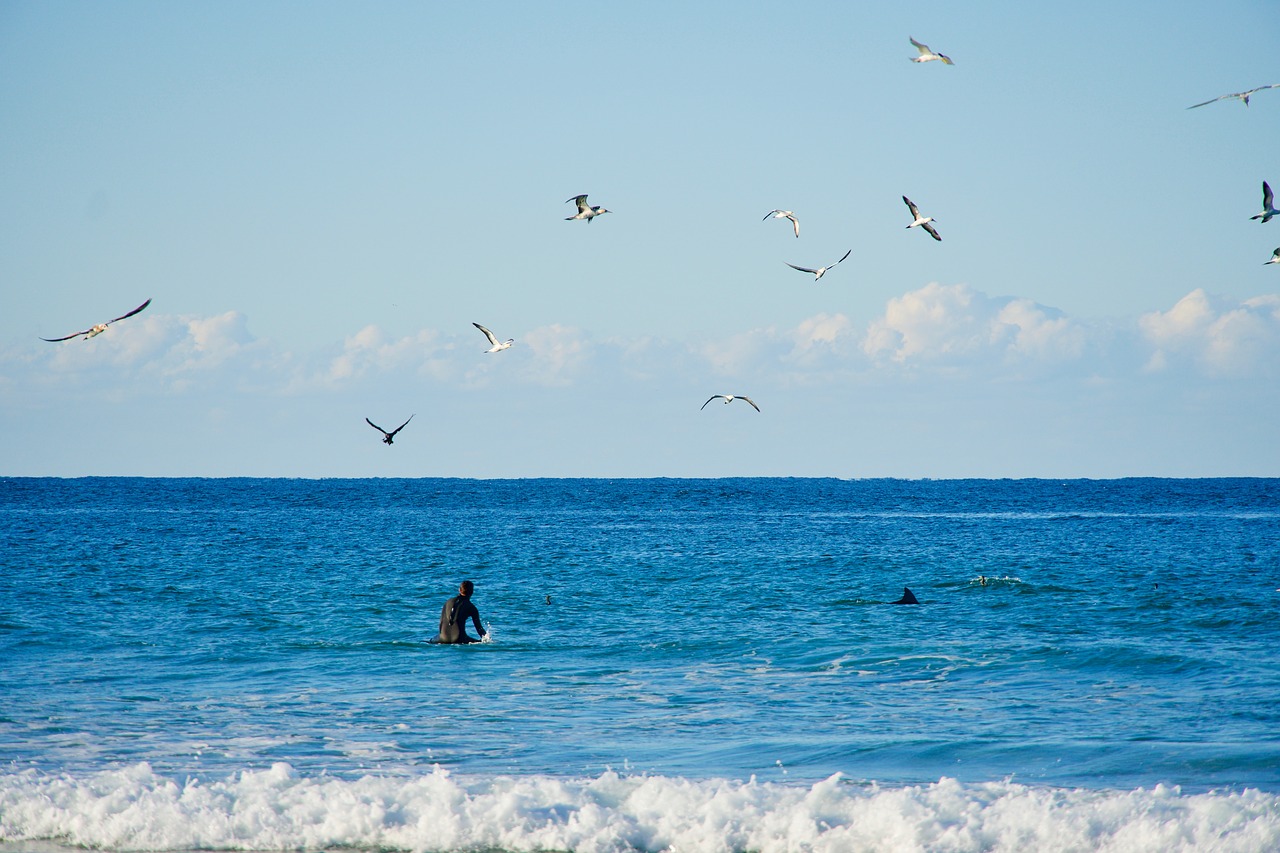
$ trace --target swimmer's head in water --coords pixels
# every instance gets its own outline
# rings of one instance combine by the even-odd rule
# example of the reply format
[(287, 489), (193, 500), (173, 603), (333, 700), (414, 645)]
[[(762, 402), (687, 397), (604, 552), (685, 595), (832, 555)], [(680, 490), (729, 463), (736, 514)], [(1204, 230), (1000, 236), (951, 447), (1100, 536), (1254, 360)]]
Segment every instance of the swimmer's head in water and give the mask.
[(460, 595), (469, 596), (473, 593), (474, 587), (473, 582), (466, 580), (461, 583), (459, 589)]

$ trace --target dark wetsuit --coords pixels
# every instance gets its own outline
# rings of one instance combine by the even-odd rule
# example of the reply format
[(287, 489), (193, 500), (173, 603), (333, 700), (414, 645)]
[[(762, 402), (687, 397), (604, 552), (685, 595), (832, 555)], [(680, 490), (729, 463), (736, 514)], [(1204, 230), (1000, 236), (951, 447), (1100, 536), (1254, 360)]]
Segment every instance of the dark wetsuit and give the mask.
[(465, 629), (465, 621), (470, 618), (480, 638), (485, 636), (485, 631), (480, 622), (478, 610), (468, 597), (460, 594), (446, 601), (442, 611), (439, 632), (436, 642), (443, 644), (462, 644), (480, 641), (468, 635)]

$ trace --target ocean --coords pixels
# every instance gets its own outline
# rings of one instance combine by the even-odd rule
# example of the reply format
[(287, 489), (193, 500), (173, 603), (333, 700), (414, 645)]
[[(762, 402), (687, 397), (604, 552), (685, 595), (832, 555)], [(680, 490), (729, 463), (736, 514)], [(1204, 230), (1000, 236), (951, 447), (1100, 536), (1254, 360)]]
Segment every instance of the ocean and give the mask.
[[(827, 480), (823, 479), (611, 480), (0, 478), (0, 851), (376, 850), (381, 851), (1277, 851), (1280, 843), (1280, 480)], [(432, 645), (442, 605), (469, 578), (488, 638), (470, 646)], [(921, 603), (893, 605), (908, 587)]]

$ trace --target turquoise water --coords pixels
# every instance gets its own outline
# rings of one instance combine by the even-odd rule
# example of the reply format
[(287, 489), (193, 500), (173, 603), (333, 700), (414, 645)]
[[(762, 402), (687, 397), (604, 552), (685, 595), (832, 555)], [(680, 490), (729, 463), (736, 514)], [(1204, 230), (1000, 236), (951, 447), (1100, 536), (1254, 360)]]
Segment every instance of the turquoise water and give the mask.
[[(1274, 849), (1280, 835), (1280, 480), (961, 481), (709, 480), (105, 480), (0, 479), (0, 850), (73, 844), (95, 849), (268, 849), (345, 846), (391, 849), (1096, 849)], [(467, 577), (492, 641), (467, 647), (430, 646), (442, 604)], [(907, 585), (921, 605), (892, 606)]]

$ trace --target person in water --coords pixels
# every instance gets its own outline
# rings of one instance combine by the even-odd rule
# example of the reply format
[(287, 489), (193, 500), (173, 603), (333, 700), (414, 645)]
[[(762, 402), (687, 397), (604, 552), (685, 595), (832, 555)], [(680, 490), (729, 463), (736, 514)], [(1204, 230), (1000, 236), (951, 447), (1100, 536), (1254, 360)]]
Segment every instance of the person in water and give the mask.
[(439, 632), (435, 642), (442, 644), (464, 644), (481, 641), (468, 635), (465, 628), (466, 619), (470, 618), (480, 638), (485, 637), (486, 631), (481, 624), (477, 606), (470, 600), (475, 586), (469, 579), (460, 583), (459, 594), (446, 602), (441, 613)]

